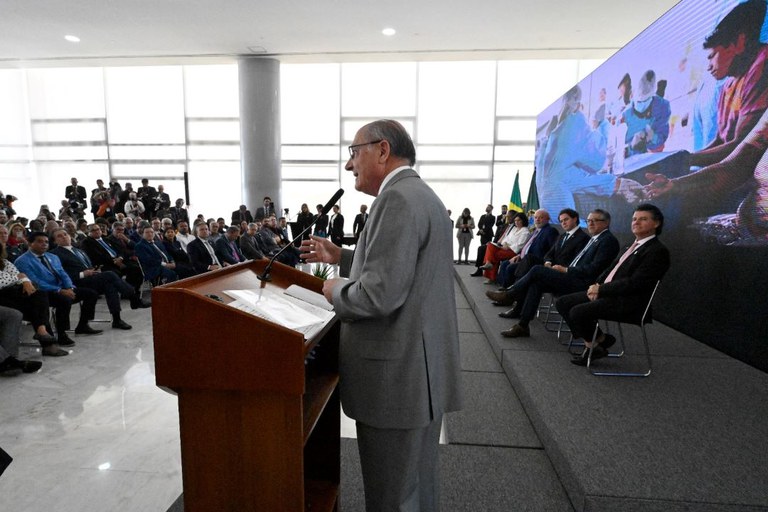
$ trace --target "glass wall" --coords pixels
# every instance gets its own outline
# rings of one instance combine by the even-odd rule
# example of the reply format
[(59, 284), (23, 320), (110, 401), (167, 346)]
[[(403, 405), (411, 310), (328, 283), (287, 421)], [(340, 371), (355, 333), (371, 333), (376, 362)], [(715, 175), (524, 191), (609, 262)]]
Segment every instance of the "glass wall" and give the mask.
[[(417, 147), (418, 169), (455, 215), (467, 206), (477, 221), (489, 201), (496, 206), (508, 202), (515, 176), (519, 171), (522, 197), (526, 197), (533, 170), (536, 115), (580, 78), (592, 71), (601, 61), (555, 60), (505, 61), (289, 64), (281, 65), (281, 124), (283, 197), (277, 202), (295, 215), (302, 203), (323, 204), (339, 186), (347, 191), (340, 203), (348, 232), (361, 204), (371, 204), (372, 198), (355, 191), (351, 174), (344, 171), (348, 146), (359, 126), (381, 117), (398, 119), (412, 135)], [(209, 217), (227, 216), (240, 202), (240, 160), (237, 65), (216, 65), (0, 70), (0, 190), (20, 197), (14, 207), (25, 216), (34, 216), (42, 202), (56, 209), (73, 175), (89, 190), (95, 187), (95, 180), (130, 182), (136, 187), (145, 176), (154, 187), (162, 183), (172, 199), (185, 197), (184, 178), (188, 177), (191, 214)]]

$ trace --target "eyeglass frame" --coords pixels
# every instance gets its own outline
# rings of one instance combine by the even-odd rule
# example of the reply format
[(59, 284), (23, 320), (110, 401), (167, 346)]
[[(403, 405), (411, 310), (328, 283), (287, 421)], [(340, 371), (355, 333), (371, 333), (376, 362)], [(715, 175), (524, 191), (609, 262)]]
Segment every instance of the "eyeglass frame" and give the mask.
[(376, 144), (384, 141), (386, 139), (379, 139), (377, 140), (371, 141), (352, 145), (348, 146), (348, 150), (350, 155), (350, 158), (354, 158), (356, 155), (356, 148), (369, 145), (372, 144)]

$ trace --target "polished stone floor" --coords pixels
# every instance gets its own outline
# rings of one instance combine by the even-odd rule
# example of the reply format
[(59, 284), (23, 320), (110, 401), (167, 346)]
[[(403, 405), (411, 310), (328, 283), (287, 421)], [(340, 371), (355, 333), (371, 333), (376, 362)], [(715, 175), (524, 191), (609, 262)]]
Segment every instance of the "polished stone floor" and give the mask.
[[(0, 379), (0, 446), (15, 459), (0, 478), (0, 511), (47, 512), (166, 511), (182, 491), (177, 404), (176, 397), (155, 386), (154, 365), (150, 309), (132, 311), (124, 304), (123, 319), (134, 326), (129, 332), (112, 330), (109, 323), (92, 323), (93, 327), (105, 330), (101, 336), (71, 336), (77, 341), (69, 356), (56, 358), (44, 357), (41, 372)], [(354, 422), (343, 417), (342, 437), (355, 437)], [(39, 350), (22, 346), (22, 356), (40, 359)], [(21, 341), (32, 341), (32, 327), (24, 326)], [(96, 318), (110, 318), (101, 300)], [(74, 307), (73, 320), (79, 310)]]

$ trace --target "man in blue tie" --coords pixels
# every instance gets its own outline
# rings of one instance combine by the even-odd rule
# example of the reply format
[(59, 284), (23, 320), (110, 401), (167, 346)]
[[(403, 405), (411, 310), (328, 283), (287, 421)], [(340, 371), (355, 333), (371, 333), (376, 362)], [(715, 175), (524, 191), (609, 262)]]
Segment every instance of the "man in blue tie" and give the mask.
[(144, 273), (144, 278), (151, 281), (159, 279), (163, 282), (172, 282), (178, 280), (178, 276), (175, 271), (176, 265), (171, 255), (167, 253), (160, 243), (156, 242), (154, 228), (148, 225), (144, 225), (142, 229), (142, 240), (135, 246), (135, 251)]
[(87, 254), (93, 265), (103, 270), (113, 271), (121, 277), (125, 277), (127, 282), (133, 287), (138, 295), (143, 280), (143, 276), (141, 270), (136, 262), (121, 255), (117, 247), (104, 238), (105, 233), (102, 232), (102, 228), (97, 224), (92, 224), (88, 226), (88, 236), (81, 242), (81, 249)]
[[(56, 328), (59, 346), (72, 346), (76, 343), (68, 337), (66, 332), (70, 327), (69, 317), (72, 303), (82, 302), (79, 321), (75, 330), (75, 334), (99, 334), (103, 331), (93, 329), (87, 324), (94, 316), (96, 303), (98, 295), (94, 290), (84, 287), (75, 287), (68, 274), (64, 271), (59, 258), (55, 255), (46, 252), (49, 245), (48, 236), (43, 232), (33, 232), (28, 236), (29, 250), (18, 258), (15, 263), (18, 269), (26, 275), (40, 291), (47, 292), (50, 305), (56, 308)], [(44, 347), (43, 355), (56, 355), (52, 353), (47, 353)]]
[(121, 310), (120, 299), (121, 295), (131, 300), (131, 309), (150, 307), (141, 301), (133, 288), (125, 282), (115, 273), (111, 271), (102, 271), (94, 267), (87, 255), (81, 250), (72, 246), (71, 238), (64, 228), (53, 230), (53, 236), (57, 246), (51, 253), (59, 257), (62, 266), (76, 286), (94, 289), (99, 294), (105, 296), (108, 308), (113, 318), (112, 327), (117, 329), (128, 330), (133, 327), (121, 319)]

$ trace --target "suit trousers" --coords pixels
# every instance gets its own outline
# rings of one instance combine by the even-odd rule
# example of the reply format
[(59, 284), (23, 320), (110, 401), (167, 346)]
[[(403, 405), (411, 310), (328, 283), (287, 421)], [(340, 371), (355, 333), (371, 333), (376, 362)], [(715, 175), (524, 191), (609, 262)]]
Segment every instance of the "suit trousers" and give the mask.
[(24, 317), (31, 322), (35, 329), (42, 325), (50, 332), (50, 328), (48, 320), (49, 312), (49, 304), (47, 292), (38, 291), (29, 296), (25, 294), (21, 286), (10, 286), (0, 290), (0, 306), (4, 306), (12, 308), (22, 312)]
[(10, 356), (18, 357), (19, 335), (22, 319), (22, 313), (12, 308), (0, 308), (0, 363)]
[(70, 329), (70, 314), (72, 303), (82, 302), (78, 325), (83, 325), (95, 317), (95, 306), (97, 301), (98, 295), (94, 290), (83, 287), (75, 289), (75, 299), (73, 300), (57, 292), (51, 291), (47, 292), (50, 305), (56, 308), (56, 327), (57, 335), (61, 336), (65, 331)]
[[(590, 301), (585, 291), (562, 296), (556, 302), (556, 307), (570, 328), (575, 338), (581, 338), (591, 343), (596, 323), (599, 319), (612, 320), (624, 322), (638, 322), (643, 310), (638, 311), (634, 303), (629, 304), (620, 297), (599, 298), (594, 301)], [(598, 331), (598, 338), (602, 332)]]
[(516, 281), (510, 292), (518, 301), (518, 310), (521, 315), (521, 324), (526, 325), (535, 317), (538, 306), (544, 293), (554, 293), (558, 295), (568, 294), (588, 289), (588, 285), (584, 280), (574, 278), (565, 273), (540, 265), (536, 265), (524, 276)]
[(442, 415), (432, 420), (426, 427), (414, 429), (381, 429), (357, 422), (358, 446), (361, 464), (367, 512), (435, 512), (439, 510), (438, 450), (442, 419)]
[(135, 292), (134, 288), (124, 281), (115, 273), (109, 271), (100, 273), (77, 280), (76, 285), (92, 289), (100, 295), (104, 295), (109, 310), (112, 315), (119, 315), (121, 308), (120, 301), (121, 295), (126, 298), (131, 298), (135, 296)]

